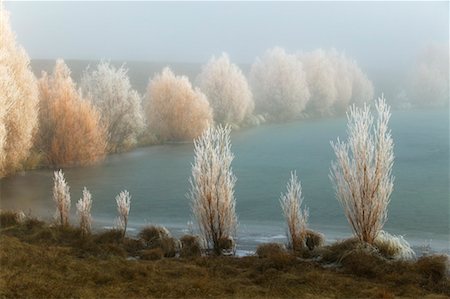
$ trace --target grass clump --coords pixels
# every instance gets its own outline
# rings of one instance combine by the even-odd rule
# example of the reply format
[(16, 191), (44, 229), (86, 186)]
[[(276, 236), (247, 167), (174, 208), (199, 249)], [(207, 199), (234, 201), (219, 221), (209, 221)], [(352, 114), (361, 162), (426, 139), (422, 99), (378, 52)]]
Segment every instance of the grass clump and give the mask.
[(305, 243), (306, 247), (310, 250), (314, 250), (315, 248), (322, 247), (325, 243), (325, 236), (321, 233), (308, 229), (305, 232)]
[(138, 235), (139, 239), (144, 243), (147, 249), (154, 249), (158, 248), (162, 250), (164, 257), (175, 257), (179, 249), (180, 245), (178, 240), (172, 237), (170, 233), (165, 227), (159, 226), (147, 226), (142, 229)]
[(408, 242), (401, 236), (394, 236), (384, 231), (380, 231), (374, 241), (374, 245), (379, 251), (381, 255), (389, 259), (402, 260), (409, 260), (415, 258), (415, 253), (411, 248)]
[(197, 257), (201, 256), (202, 254), (202, 248), (199, 236), (185, 235), (180, 238), (181, 246), (180, 253), (180, 257), (186, 258)]
[(257, 247), (256, 254), (258, 257), (263, 258), (269, 258), (274, 257), (285, 254), (286, 253), (286, 249), (284, 245), (283, 244), (275, 243), (264, 243), (266, 244), (261, 244)]
[(0, 214), (0, 227), (3, 228), (17, 225), (25, 221), (25, 216), (23, 212), (7, 211), (1, 211)]

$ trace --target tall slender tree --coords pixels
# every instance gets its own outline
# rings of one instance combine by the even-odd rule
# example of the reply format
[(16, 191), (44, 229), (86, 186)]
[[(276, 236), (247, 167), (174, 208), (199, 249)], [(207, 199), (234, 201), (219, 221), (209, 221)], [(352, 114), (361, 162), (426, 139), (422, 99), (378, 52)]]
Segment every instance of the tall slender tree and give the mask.
[(351, 106), (348, 115), (348, 138), (346, 142), (338, 141), (331, 143), (337, 159), (332, 164), (330, 176), (335, 188), (337, 198), (343, 207), (346, 216), (356, 236), (362, 241), (373, 244), (377, 236), (382, 229), (387, 217), (387, 209), (392, 191), (394, 178), (392, 174), (392, 169), (394, 161), (394, 155), (393, 150), (394, 144), (388, 124), (391, 115), (390, 109), (383, 96), (376, 102), (377, 119), (375, 125), (368, 104), (359, 109), (356, 105)]
[(0, 3), (0, 178), (21, 168), (24, 161), (29, 155), (33, 140), (33, 136), (38, 124), (38, 92), (36, 79), (31, 70), (29, 57), (23, 48), (17, 44), (15, 35), (10, 26), (9, 15)]
[(192, 166), (192, 176), (190, 180), (191, 189), (189, 195), (192, 211), (202, 235), (206, 241), (208, 248), (219, 256), (222, 252), (224, 241), (231, 240), (235, 236), (237, 227), (237, 217), (235, 211), (235, 206), (236, 202), (234, 194), (234, 189), (236, 178), (232, 172), (231, 163), (234, 157), (231, 151), (230, 135), (230, 126), (220, 126), (216, 127), (209, 127), (194, 143), (194, 163)]

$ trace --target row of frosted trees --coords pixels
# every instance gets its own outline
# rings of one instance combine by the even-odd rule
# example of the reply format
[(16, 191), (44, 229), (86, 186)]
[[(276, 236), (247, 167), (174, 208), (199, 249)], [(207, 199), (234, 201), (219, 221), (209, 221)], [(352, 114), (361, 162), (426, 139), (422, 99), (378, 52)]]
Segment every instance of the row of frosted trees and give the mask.
[(149, 80), (148, 88), (144, 98), (132, 88), (125, 67), (116, 68), (107, 62), (101, 62), (94, 68), (87, 68), (83, 75), (79, 86), (72, 80), (70, 70), (63, 60), (58, 60), (51, 74), (43, 72), (41, 78), (36, 79), (31, 71), (29, 58), (23, 48), (18, 45), (10, 26), (7, 11), (1, 10), (0, 80), (0, 177), (21, 169), (37, 166), (62, 167), (90, 164), (102, 159), (107, 153), (126, 151), (140, 143), (176, 141), (191, 141), (212, 124), (229, 124), (235, 127), (253, 125), (265, 120), (283, 120), (296, 119), (310, 115), (328, 115), (342, 112), (348, 104), (369, 101), (373, 94), (373, 86), (354, 61), (334, 50), (328, 51), (318, 50), (310, 53), (290, 54), (279, 48), (268, 50), (262, 57), (257, 58), (250, 71), (248, 80), (237, 65), (232, 63), (226, 54), (211, 59), (202, 69), (193, 86), (187, 77), (175, 75), (168, 67)]
[[(393, 149), (394, 145), (388, 125), (390, 117), (390, 109), (383, 96), (375, 103), (376, 116), (375, 120), (368, 104), (361, 107), (352, 105), (348, 113), (348, 140), (330, 143), (337, 158), (332, 163), (330, 178), (335, 188), (336, 194), (354, 234), (361, 244), (368, 244), (375, 247), (388, 246), (391, 250), (391, 258), (407, 259), (413, 257), (414, 253), (407, 242), (401, 237), (392, 236), (382, 230), (387, 218), (387, 209), (393, 188), (393, 180), (392, 169), (394, 161)], [(195, 220), (206, 251), (211, 254), (220, 255), (227, 252), (234, 252), (238, 218), (235, 211), (236, 201), (234, 190), (236, 179), (231, 166), (234, 156), (231, 150), (230, 134), (231, 130), (230, 126), (210, 126), (194, 142), (194, 160), (188, 196), (191, 203), (192, 215)], [(280, 199), (281, 208), (286, 221), (288, 241), (288, 248), (295, 252), (323, 245), (323, 235), (308, 229), (308, 218), (309, 212), (303, 205), (301, 182), (294, 170), (287, 184), (287, 189)], [(58, 222), (62, 225), (67, 225), (70, 205), (70, 194), (62, 172), (55, 172), (53, 196), (57, 206)], [(90, 192), (85, 187), (82, 198), (76, 204), (82, 232), (89, 233), (91, 220), (90, 211), (92, 201)], [(130, 194), (125, 190), (116, 197), (118, 213), (117, 227), (125, 237), (130, 209)]]
[[(288, 53), (280, 48), (272, 48), (256, 59), (249, 72), (248, 81), (238, 66), (230, 61), (226, 54), (212, 58), (202, 69), (193, 86), (187, 77), (175, 75), (168, 67), (149, 80), (146, 96), (142, 96), (132, 88), (125, 67), (116, 68), (107, 62), (101, 62), (94, 68), (89, 68), (84, 72), (79, 86), (72, 80), (69, 68), (62, 60), (58, 60), (51, 74), (43, 73), (39, 80), (34, 77), (25, 51), (16, 42), (15, 36), (10, 27), (7, 13), (2, 9), (0, 28), (0, 177), (25, 169), (38, 166), (61, 167), (90, 164), (101, 160), (106, 154), (125, 151), (139, 144), (172, 141), (191, 141), (212, 124), (228, 124), (234, 127), (255, 125), (263, 121), (285, 121), (311, 116), (324, 116), (344, 113), (349, 105), (369, 102), (373, 97), (373, 85), (354, 61), (335, 50), (317, 50), (306, 53)], [(437, 105), (448, 103), (448, 48), (433, 47), (423, 56), (413, 81), (416, 89), (416, 103), (424, 99)]]

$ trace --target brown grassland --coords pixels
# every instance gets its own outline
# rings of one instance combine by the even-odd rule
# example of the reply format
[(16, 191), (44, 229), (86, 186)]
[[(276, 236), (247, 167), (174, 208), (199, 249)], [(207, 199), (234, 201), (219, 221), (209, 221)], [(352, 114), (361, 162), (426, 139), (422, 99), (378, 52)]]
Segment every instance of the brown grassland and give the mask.
[(0, 216), (0, 298), (210, 298), (381, 298), (450, 298), (450, 286), (446, 256), (434, 256), (422, 257), (415, 261), (390, 261), (362, 251), (348, 250), (353, 247), (354, 239), (319, 248), (322, 258), (308, 258), (306, 254), (296, 256), (287, 252), (280, 246), (269, 245), (259, 249), (259, 256), (237, 257), (216, 256), (184, 258), (166, 258), (162, 249), (148, 249), (140, 239), (122, 238), (119, 231), (107, 231), (83, 237), (79, 229), (71, 227), (57, 227), (32, 218), (18, 223), (14, 213), (2, 212)]

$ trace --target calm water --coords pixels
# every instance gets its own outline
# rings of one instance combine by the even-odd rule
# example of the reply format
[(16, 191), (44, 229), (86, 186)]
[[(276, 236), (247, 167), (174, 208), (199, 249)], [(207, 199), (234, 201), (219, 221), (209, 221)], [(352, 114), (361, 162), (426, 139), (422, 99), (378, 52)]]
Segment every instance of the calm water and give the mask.
[[(346, 120), (342, 118), (322, 120), (311, 120), (285, 124), (271, 124), (232, 133), (233, 150), (236, 157), (232, 167), (238, 179), (236, 186), (237, 208), (240, 223), (238, 235), (241, 250), (253, 250), (258, 242), (283, 241), (285, 229), (278, 200), (285, 187), (291, 170), (296, 170), (302, 182), (304, 202), (310, 209), (310, 226), (325, 233), (329, 240), (350, 236), (351, 231), (335, 197), (328, 175), (333, 154), (329, 142), (339, 137), (345, 138)], [(389, 209), (389, 218), (385, 228), (389, 232), (402, 235), (415, 246), (428, 245), (440, 251), (449, 251), (449, 128), (448, 111), (435, 111), (394, 111), (391, 122), (396, 158), (394, 167), (395, 187)], [(175, 144), (142, 148), (126, 154), (110, 156), (102, 165), (64, 170), (71, 189), (72, 203), (80, 197), (83, 186), (87, 186), (93, 195), (93, 215), (96, 227), (114, 226), (115, 210), (115, 195), (123, 189), (129, 190), (132, 195), (130, 218), (131, 234), (144, 224), (153, 223), (165, 225), (177, 236), (184, 232), (190, 219), (189, 203), (185, 196), (188, 191), (188, 180), (193, 154), (193, 144)], [(36, 170), (1, 180), (1, 209), (20, 209), (45, 218), (51, 218), (55, 210), (51, 198), (52, 172), (47, 170)], [(76, 210), (72, 204), (72, 214)]]

